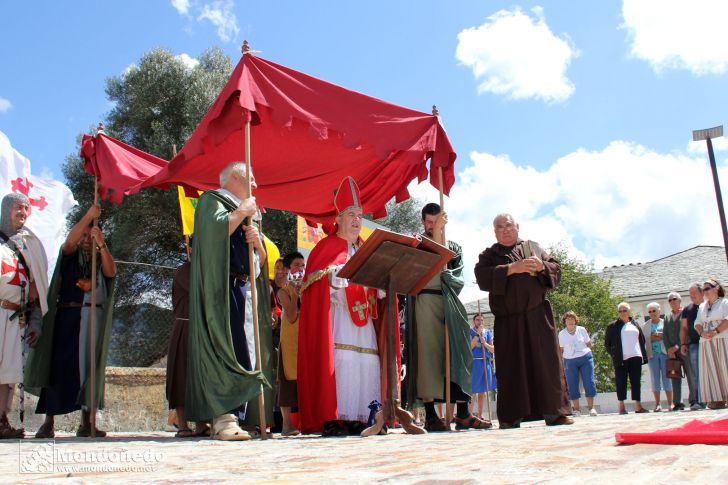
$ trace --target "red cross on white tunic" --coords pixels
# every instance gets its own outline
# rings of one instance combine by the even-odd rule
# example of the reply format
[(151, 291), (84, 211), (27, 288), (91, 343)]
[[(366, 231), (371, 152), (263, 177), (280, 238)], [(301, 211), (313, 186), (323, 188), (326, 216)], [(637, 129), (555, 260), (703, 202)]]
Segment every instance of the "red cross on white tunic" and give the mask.
[(14, 255), (4, 259), (0, 263), (0, 276), (4, 277), (7, 275), (12, 275), (7, 284), (17, 286), (21, 286), (21, 281), (27, 283), (28, 277), (26, 268), (19, 264), (18, 258)]

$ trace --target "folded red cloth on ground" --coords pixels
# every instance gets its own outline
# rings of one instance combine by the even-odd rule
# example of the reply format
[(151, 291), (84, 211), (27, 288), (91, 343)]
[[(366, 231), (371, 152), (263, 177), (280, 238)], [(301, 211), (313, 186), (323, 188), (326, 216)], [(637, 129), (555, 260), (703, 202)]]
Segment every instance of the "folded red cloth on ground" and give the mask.
[(656, 444), (728, 444), (728, 418), (714, 421), (705, 422), (697, 420), (693, 420), (680, 427), (671, 429), (657, 431), (649, 433), (615, 433), (615, 438), (618, 443), (623, 444), (645, 443)]

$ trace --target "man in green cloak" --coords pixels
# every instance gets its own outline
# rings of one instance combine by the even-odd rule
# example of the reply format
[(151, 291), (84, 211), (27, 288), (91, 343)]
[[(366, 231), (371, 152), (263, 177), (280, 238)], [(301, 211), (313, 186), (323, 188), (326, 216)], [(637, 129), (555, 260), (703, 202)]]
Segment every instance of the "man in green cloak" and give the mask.
[[(450, 399), (458, 405), (455, 420), (456, 429), (486, 429), (492, 427), (490, 421), (478, 418), (468, 410), (469, 394), (465, 391), (471, 389), (472, 355), (470, 347), (470, 328), (466, 312), (458, 296), (464, 285), (463, 275), (462, 248), (454, 241), (447, 241), (447, 247), (456, 254), (442, 272), (434, 277), (417, 296), (408, 298), (408, 308), (405, 340), (407, 371), (405, 379), (405, 400), (408, 407), (412, 408), (418, 399), (424, 403), (426, 415), (425, 428), (428, 432), (449, 431), (449, 425), (436, 414), (435, 401), (444, 402), (445, 385), (450, 385)], [(422, 220), (425, 236), (445, 246), (444, 228), (447, 222), (447, 215), (436, 203), (428, 203), (422, 210)], [(445, 383), (445, 325), (448, 329), (450, 348), (450, 383)]]
[[(233, 162), (223, 169), (220, 175), (221, 188), (205, 192), (200, 198), (195, 212), (195, 243), (193, 247), (190, 287), (190, 310), (187, 382), (185, 400), (186, 418), (192, 421), (212, 421), (212, 437), (223, 440), (248, 440), (251, 436), (238, 426), (238, 417), (244, 416), (246, 403), (270, 386), (264, 374), (254, 371), (245, 328), (245, 287), (249, 277), (249, 251), (255, 250), (255, 271), (258, 275), (266, 253), (257, 228), (244, 223), (246, 218), (256, 213), (255, 198), (250, 194), (246, 180), (246, 165), (240, 162)], [(256, 187), (251, 173), (251, 187)], [(258, 301), (268, 298), (266, 293)]]
[[(48, 311), (44, 317), (42, 336), (28, 354), (25, 373), (25, 385), (28, 392), (39, 396), (36, 414), (46, 414), (45, 421), (36, 434), (36, 438), (54, 438), (54, 417), (82, 409), (82, 422), (76, 434), (80, 437), (91, 437), (90, 410), (94, 407), (102, 409), (104, 405), (105, 372), (112, 324), (113, 290), (116, 273), (116, 265), (109, 251), (100, 228), (92, 223), (101, 214), (100, 204), (94, 204), (72, 228), (61, 248), (48, 293)], [(96, 339), (94, 364), (95, 368), (95, 399), (91, 397), (90, 372), (90, 360), (88, 354), (88, 342), (91, 311), (91, 258), (93, 244), (99, 252), (97, 274), (95, 335)], [(104, 437), (106, 432), (95, 429), (95, 437)]]

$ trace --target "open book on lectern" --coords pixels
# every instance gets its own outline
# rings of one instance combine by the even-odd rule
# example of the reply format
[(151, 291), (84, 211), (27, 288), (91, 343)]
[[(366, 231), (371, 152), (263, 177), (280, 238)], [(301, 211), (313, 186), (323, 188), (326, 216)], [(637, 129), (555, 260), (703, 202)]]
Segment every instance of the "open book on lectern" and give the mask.
[(387, 290), (391, 282), (396, 282), (395, 289), (397, 293), (415, 295), (426, 286), (429, 281), (442, 270), (455, 255), (454, 252), (424, 236), (409, 236), (377, 228), (340, 271), (338, 276), (367, 287)]

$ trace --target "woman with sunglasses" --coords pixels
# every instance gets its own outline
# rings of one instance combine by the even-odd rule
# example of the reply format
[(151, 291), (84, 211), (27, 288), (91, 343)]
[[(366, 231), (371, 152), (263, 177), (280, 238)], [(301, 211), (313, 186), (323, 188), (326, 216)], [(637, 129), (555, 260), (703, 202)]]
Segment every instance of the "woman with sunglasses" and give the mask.
[(646, 348), (652, 388), (655, 401), (655, 407), (654, 412), (661, 412), (662, 408), (660, 402), (660, 391), (664, 389), (667, 402), (667, 408), (669, 411), (672, 400), (672, 383), (671, 379), (667, 377), (667, 350), (665, 345), (663, 336), (664, 332), (664, 321), (660, 316), (660, 305), (656, 302), (652, 302), (647, 305), (647, 309), (650, 319), (643, 324), (642, 329), (645, 339), (647, 343)]
[(728, 337), (728, 302), (725, 298), (725, 291), (721, 284), (715, 279), (708, 279), (703, 284), (703, 294), (705, 301), (700, 305), (697, 318), (694, 325), (697, 332), (700, 336), (699, 349), (699, 393), (703, 401), (708, 403), (708, 407), (712, 409), (720, 409), (725, 408), (728, 397)]
[(605, 332), (605, 346), (612, 358), (615, 371), (615, 376), (620, 414), (627, 414), (624, 402), (626, 398), (628, 377), (630, 383), (632, 400), (633, 399), (636, 413), (645, 413), (650, 412), (641, 405), (641, 366), (647, 363), (647, 354), (645, 346), (645, 338), (639, 326), (631, 317), (631, 308), (628, 303), (623, 302), (618, 305), (619, 318), (608, 326)]

